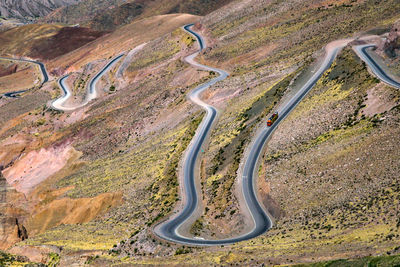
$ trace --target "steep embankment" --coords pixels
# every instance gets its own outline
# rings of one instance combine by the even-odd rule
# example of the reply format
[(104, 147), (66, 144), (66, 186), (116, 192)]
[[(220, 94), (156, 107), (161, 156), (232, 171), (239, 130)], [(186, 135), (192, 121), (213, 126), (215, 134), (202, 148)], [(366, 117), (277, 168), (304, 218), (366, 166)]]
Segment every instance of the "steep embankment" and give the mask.
[(39, 70), (33, 64), (25, 63), (20, 63), (13, 61), (6, 60), (0, 59), (0, 95), (12, 91), (16, 91), (28, 89), (40, 84), (40, 79)]

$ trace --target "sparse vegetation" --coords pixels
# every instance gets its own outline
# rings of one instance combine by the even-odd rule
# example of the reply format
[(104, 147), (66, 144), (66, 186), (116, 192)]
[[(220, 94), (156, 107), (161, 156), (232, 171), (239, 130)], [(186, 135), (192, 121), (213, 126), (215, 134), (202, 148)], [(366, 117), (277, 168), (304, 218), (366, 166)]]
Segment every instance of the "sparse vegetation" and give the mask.
[[(19, 245), (55, 245), (63, 248), (62, 253), (48, 255), (53, 266), (64, 260), (63, 255), (78, 254), (82, 250), (88, 253), (86, 264), (143, 265), (245, 265), (253, 266), (304, 263), (321, 259), (332, 260), (313, 266), (398, 265), (398, 256), (371, 256), (399, 254), (399, 159), (399, 92), (391, 89), (374, 78), (350, 48), (346, 47), (310, 93), (279, 126), (269, 143), (258, 170), (260, 197), (274, 218), (274, 227), (267, 233), (251, 240), (213, 249), (187, 248), (157, 239), (151, 231), (159, 221), (169, 215), (180, 201), (178, 176), (181, 159), (203, 117), (199, 108), (185, 100), (188, 92), (196, 86), (214, 77), (217, 73), (193, 69), (181, 60), (197, 47), (194, 38), (178, 29), (171, 33), (163, 27), (179, 21), (183, 24), (195, 18), (169, 15), (141, 21), (117, 30), (66, 56), (61, 56), (48, 63), (50, 68), (75, 69), (77, 92), (85, 87), (89, 78), (80, 67), (99, 58), (110, 58), (120, 49), (128, 50), (142, 42), (149, 42), (134, 58), (124, 77), (125, 85), (116, 80), (111, 70), (105, 88), (112, 92), (92, 102), (83, 112), (65, 113), (46, 110), (43, 105), (54, 95), (52, 85), (42, 90), (34, 90), (15, 100), (0, 99), (2, 109), (7, 111), (0, 114), (0, 149), (11, 153), (1, 158), (0, 166), (10, 166), (28, 152), (67, 144), (83, 154), (57, 174), (31, 195), (39, 199), (35, 212), (53, 200), (93, 198), (108, 192), (119, 193), (123, 200), (120, 205), (110, 208), (105, 204), (104, 212), (88, 223), (73, 224), (68, 221), (22, 241)], [(201, 52), (198, 58), (202, 63), (227, 69), (231, 76), (204, 92), (203, 98), (221, 111), (199, 163), (201, 189), (205, 211), (189, 230), (193, 235), (216, 239), (235, 235), (243, 230), (245, 219), (238, 204), (235, 185), (246, 151), (258, 128), (265, 124), (266, 116), (277, 109), (307, 77), (322, 47), (330, 41), (377, 27), (386, 29), (399, 15), (396, 1), (329, 1), (253, 1), (236, 1), (226, 9), (218, 10), (202, 18), (199, 23), (210, 47)], [(50, 37), (60, 32), (59, 28), (27, 25), (13, 33), (20, 34), (34, 26), (40, 32), (47, 29)], [(7, 254), (1, 254), (0, 263), (22, 260)], [(6, 51), (28, 53), (29, 47), (7, 47)], [(47, 219), (56, 220), (61, 212), (55, 212)], [(351, 260), (339, 260), (368, 255), (372, 257)], [(32, 171), (39, 172), (41, 167), (33, 164)], [(29, 205), (24, 202), (21, 209), (25, 212)], [(102, 256), (89, 255), (93, 249)], [(18, 40), (36, 37), (31, 34)], [(101, 64), (96, 62), (92, 71)]]
[(366, 257), (359, 259), (348, 260), (344, 259), (337, 260), (325, 262), (315, 263), (310, 264), (294, 265), (297, 267), (337, 267), (366, 266), (380, 266), (385, 267), (398, 266), (400, 263), (400, 256), (380, 256), (376, 257)]
[(180, 247), (176, 249), (175, 254), (176, 255), (186, 254), (191, 252), (191, 249), (190, 248)]
[[(133, 59), (132, 64), (128, 67), (128, 71), (132, 71), (141, 69), (149, 66), (149, 65), (169, 59), (181, 50), (181, 46), (179, 41), (188, 38), (192, 38), (188, 34), (183, 32), (180, 28), (170, 34), (169, 38), (162, 38), (160, 42), (157, 42), (155, 48), (148, 45), (144, 48), (144, 52), (139, 54)], [(189, 46), (192, 44), (189, 42), (183, 42), (184, 46)]]
[(49, 255), (49, 259), (47, 263), (48, 266), (50, 267), (54, 267), (58, 266), (59, 262), (60, 262), (60, 258), (59, 254), (55, 253), (50, 253)]

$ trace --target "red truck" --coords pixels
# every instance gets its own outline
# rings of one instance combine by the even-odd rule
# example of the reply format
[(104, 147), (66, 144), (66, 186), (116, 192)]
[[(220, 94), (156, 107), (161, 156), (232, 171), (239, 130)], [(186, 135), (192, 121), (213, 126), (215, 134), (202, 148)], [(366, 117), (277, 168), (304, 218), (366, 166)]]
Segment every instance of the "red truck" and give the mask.
[(267, 121), (267, 126), (270, 126), (277, 120), (278, 116), (278, 112), (275, 112)]

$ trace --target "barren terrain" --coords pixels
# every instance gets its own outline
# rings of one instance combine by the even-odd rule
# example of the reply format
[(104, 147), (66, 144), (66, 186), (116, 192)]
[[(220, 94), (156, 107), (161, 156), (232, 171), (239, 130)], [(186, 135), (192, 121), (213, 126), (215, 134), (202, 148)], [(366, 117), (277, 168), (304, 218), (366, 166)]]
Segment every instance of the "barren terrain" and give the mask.
[[(182, 205), (178, 178), (184, 153), (204, 115), (200, 108), (187, 101), (187, 94), (198, 85), (214, 77), (215, 73), (193, 68), (181, 59), (197, 50), (197, 42), (179, 27), (194, 22), (196, 30), (206, 37), (208, 47), (195, 60), (230, 71), (230, 77), (210, 87), (201, 97), (221, 112), (199, 161), (199, 179), (204, 209), (200, 218), (191, 226), (190, 233), (200, 238), (223, 238), (238, 235), (243, 229), (244, 218), (240, 204), (238, 178), (250, 144), (259, 129), (265, 125), (266, 118), (293, 94), (298, 86), (312, 75), (327, 43), (339, 39), (392, 32), (393, 42), (390, 58), (385, 47), (378, 44), (375, 54), (395, 76), (398, 72), (398, 44), (394, 34), (400, 18), (397, 0), (371, 1), (292, 0), (280, 1), (243, 0), (231, 2), (202, 17), (186, 14), (159, 15), (152, 7), (146, 10), (155, 16), (131, 18), (129, 11), (106, 32), (78, 27), (66, 27), (55, 24), (31, 24), (0, 33), (0, 54), (43, 58), (54, 78), (40, 89), (34, 89), (15, 99), (0, 98), (0, 163), (6, 203), (1, 206), (2, 234), (0, 247), (8, 252), (0, 255), (0, 261), (57, 263), (61, 266), (90, 264), (107, 266), (154, 265), (231, 265), (250, 266), (303, 264), (339, 260), (325, 264), (382, 263), (382, 267), (398, 264), (400, 245), (399, 196), (400, 92), (375, 78), (348, 44), (309, 94), (279, 126), (267, 146), (260, 161), (258, 185), (260, 199), (274, 219), (274, 227), (265, 234), (251, 240), (221, 247), (187, 247), (163, 241), (152, 234), (153, 227)], [(65, 73), (71, 73), (68, 83), (77, 101), (83, 97), (88, 80), (111, 58), (122, 52), (127, 53), (142, 43), (147, 44), (126, 60), (122, 77), (116, 75), (120, 65), (114, 66), (98, 83), (101, 93), (97, 99), (74, 111), (62, 112), (51, 109), (49, 103), (61, 94), (55, 80)], [(16, 74), (21, 88), (33, 80), (23, 65), (15, 67), (8, 62), (0, 62), (1, 82)], [(54, 20), (66, 12), (73, 12), (70, 18), (88, 19), (72, 7), (53, 12)], [(185, 10), (191, 1), (184, 5), (172, 1), (178, 11)], [(199, 8), (199, 14), (207, 14), (211, 6)], [(113, 7), (102, 15), (115, 14), (119, 9)], [(104, 18), (101, 14), (95, 16), (101, 24)], [(75, 39), (70, 43), (65, 38), (70, 35)]]
[(11, 29), (7, 31), (0, 33), (0, 38), (1, 42), (0, 49), (0, 54), (3, 56), (26, 56), (32, 58), (44, 60), (49, 60), (74, 50), (77, 48), (82, 46), (105, 34), (105, 33), (92, 30), (88, 28), (72, 27), (64, 27), (60, 25), (40, 24), (30, 24)]
[(0, 59), (0, 94), (12, 91), (16, 91), (28, 89), (40, 85), (40, 73), (36, 66), (36, 65), (28, 63), (16, 63), (12, 61)]

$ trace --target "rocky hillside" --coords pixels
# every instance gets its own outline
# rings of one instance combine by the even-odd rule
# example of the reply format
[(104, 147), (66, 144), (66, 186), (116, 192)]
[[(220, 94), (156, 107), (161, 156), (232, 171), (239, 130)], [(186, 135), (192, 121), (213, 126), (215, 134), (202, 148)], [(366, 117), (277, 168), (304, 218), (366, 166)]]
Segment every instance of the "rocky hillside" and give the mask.
[[(182, 157), (204, 115), (201, 109), (187, 101), (187, 94), (198, 85), (214, 77), (215, 73), (193, 68), (181, 59), (197, 50), (197, 42), (180, 27), (196, 21), (195, 29), (204, 36), (209, 47), (197, 57), (200, 62), (228, 70), (231, 76), (210, 88), (202, 97), (221, 111), (199, 163), (199, 176), (203, 207), (199, 218), (190, 228), (192, 235), (210, 238), (224, 238), (241, 234), (245, 220), (240, 205), (238, 174), (251, 142), (269, 114), (280, 107), (311, 75), (320, 62), (325, 44), (337, 39), (387, 33), (400, 18), (397, 0), (378, 1), (287, 0), (283, 1), (237, 0), (220, 7), (215, 0), (205, 11), (196, 5), (210, 1), (155, 1), (134, 1), (125, 3), (90, 0), (67, 8), (60, 9), (45, 19), (72, 19), (68, 23), (83, 22), (96, 28), (132, 22), (79, 47), (47, 60), (47, 67), (56, 78), (67, 72), (72, 73), (68, 81), (76, 96), (82, 97), (87, 81), (115, 55), (146, 43), (124, 63), (126, 71), (118, 76), (118, 64), (99, 80), (99, 97), (84, 107), (72, 112), (61, 112), (50, 109), (48, 103), (60, 93), (55, 80), (16, 99), (0, 98), (0, 126), (0, 163), (9, 202), (4, 209), (12, 211), (1, 218), (7, 223), (3, 230), (7, 236), (0, 245), (10, 253), (30, 257), (16, 260), (51, 262), (56, 259), (60, 266), (85, 265), (199, 265), (203, 266), (224, 265), (256, 266), (304, 264), (320, 261), (367, 257), (338, 263), (367, 263), (398, 264), (400, 249), (399, 227), (400, 93), (376, 79), (352, 50), (351, 44), (344, 48), (310, 93), (277, 129), (260, 161), (258, 186), (260, 198), (274, 219), (274, 227), (267, 233), (251, 240), (227, 246), (204, 248), (177, 245), (155, 238), (152, 228), (181, 204), (179, 177)], [(13, 32), (23, 43), (7, 41), (9, 54), (25, 54), (40, 39), (27, 30)], [(203, 17), (180, 14), (147, 17), (149, 12), (156, 14), (196, 8)], [(49, 33), (40, 33), (53, 47), (61, 43), (49, 41), (61, 31), (62, 26), (49, 25)], [(13, 261), (13, 255), (0, 254), (4, 261)], [(392, 61), (398, 59), (396, 47)], [(384, 51), (378, 51), (377, 57), (383, 57)], [(4, 70), (12, 65), (4, 63)], [(95, 1), (100, 9), (93, 8)]]
[(87, 0), (75, 5), (67, 6), (56, 11), (50, 14), (41, 21), (48, 22), (60, 22), (70, 24), (81, 24), (99, 30), (114, 30), (117, 26), (129, 23), (136, 19), (140, 19), (157, 15), (177, 13), (185, 13), (197, 15), (204, 15), (232, 1), (233, 0), (205, 0), (197, 1), (175, 0), (152, 0), (148, 1), (142, 0), (132, 0), (128, 1), (114, 0)]
[[(68, 176), (87, 165), (85, 161), (94, 163), (96, 159), (109, 161), (121, 139), (128, 141), (130, 135), (145, 138), (142, 149), (150, 153), (152, 139), (145, 125), (147, 120), (157, 119), (152, 113), (158, 114), (164, 105), (182, 97), (181, 87), (176, 85), (177, 81), (183, 79), (181, 71), (189, 68), (180, 62), (179, 55), (193, 42), (178, 28), (198, 18), (194, 16), (182, 15), (167, 15), (148, 20), (140, 31), (137, 23), (125, 27), (124, 33), (131, 31), (133, 36), (144, 38), (135, 40), (139, 44), (148, 40), (149, 36), (145, 34), (147, 29), (155, 29), (150, 37), (167, 35), (167, 40), (161, 42), (153, 41), (156, 47), (148, 46), (149, 56), (144, 59), (144, 66), (151, 68), (161, 60), (170, 64), (166, 69), (160, 68), (156, 71), (152, 71), (152, 75), (157, 75), (161, 79), (152, 79), (144, 73), (137, 75), (137, 69), (126, 74), (143, 82), (146, 89), (140, 89), (140, 83), (131, 83), (122, 90), (118, 89), (115, 93), (105, 94), (106, 98), (115, 98), (114, 105), (91, 106), (96, 110), (86, 112), (102, 116), (101, 109), (106, 108), (107, 112), (117, 112), (122, 121), (132, 121), (134, 117), (142, 118), (119, 132), (114, 141), (103, 143), (103, 138), (92, 138), (90, 134), (85, 137), (88, 142), (82, 142), (87, 159), (81, 158), (82, 154), (71, 146), (76, 134), (80, 134), (82, 126), (89, 122), (76, 113), (64, 114), (47, 109), (45, 104), (60, 91), (53, 82), (49, 82), (43, 89), (30, 91), (22, 97), (17, 99), (0, 98), (0, 106), (9, 112), (0, 112), (1, 141), (2, 151), (0, 158), (0, 165), (5, 166), (4, 174), (12, 185), (24, 190), (27, 201), (20, 202), (20, 198), (9, 198), (9, 204), (25, 215), (23, 219), (19, 220), (28, 232), (28, 236), (32, 237), (58, 225), (72, 225), (89, 222), (99, 215), (107, 213), (108, 209), (125, 203), (129, 206), (131, 202), (122, 201), (123, 194), (119, 187), (120, 182), (114, 181), (117, 186), (111, 193), (106, 193), (108, 185), (101, 189), (105, 194), (90, 190), (92, 197), (72, 198), (65, 195), (72, 187), (59, 190), (54, 187), (59, 178)], [(176, 120), (181, 131), (179, 138), (189, 140), (197, 124), (184, 117), (182, 123)], [(87, 73), (92, 74), (107, 62), (108, 57), (94, 60), (87, 67), (92, 72), (77, 71), (77, 77), (87, 80)], [(8, 247), (16, 241), (12, 227), (8, 227), (0, 246)], [(92, 130), (101, 131), (101, 136), (107, 135), (108, 121), (103, 124), (95, 119), (99, 124), (93, 125)], [(171, 91), (166, 94), (158, 89), (165, 79), (168, 74)], [(108, 81), (102, 81), (102, 86), (109, 88), (117, 82), (110, 76)], [(20, 134), (12, 133), (15, 129), (12, 121), (26, 129)], [(145, 106), (138, 108), (138, 103), (152, 103), (157, 100), (159, 102), (150, 109)], [(124, 39), (115, 39), (117, 35), (110, 40), (110, 45), (119, 49), (124, 46), (115, 46), (113, 42), (120, 42)], [(184, 100), (179, 108), (185, 116), (190, 116), (185, 110), (187, 104)], [(186, 82), (188, 87), (199, 79), (195, 74)], [(125, 45), (136, 45), (126, 33), (123, 38), (128, 38)], [(112, 246), (119, 239), (110, 239), (104, 247)], [(129, 162), (133, 155), (129, 153), (124, 166), (130, 169)], [(142, 178), (133, 183), (144, 187), (149, 181), (142, 183)], [(48, 138), (46, 131), (55, 131), (54, 138)], [(24, 162), (14, 157), (27, 153)], [(162, 164), (166, 164), (164, 153), (158, 156)], [(164, 138), (176, 142), (173, 136), (167, 134)], [(152, 59), (154, 51), (159, 51), (159, 57)], [(11, 144), (6, 140), (23, 138)], [(180, 153), (176, 152), (173, 160), (179, 160)], [(132, 191), (128, 193), (142, 195), (142, 191)], [(163, 27), (156, 27), (161, 22), (165, 22)], [(91, 244), (90, 237), (84, 246)], [(62, 125), (57, 126), (57, 121), (63, 121)], [(139, 156), (135, 162), (141, 164)], [(32, 135), (31, 130), (39, 132)], [(28, 175), (19, 176), (27, 171)], [(173, 70), (178, 70), (175, 77)], [(123, 177), (116, 175), (117, 180)], [(182, 145), (180, 152), (186, 147)], [(71, 125), (68, 118), (72, 118)], [(106, 52), (101, 50), (93, 52)], [(78, 53), (80, 59), (83, 55)], [(88, 58), (87, 53), (82, 54)], [(63, 174), (58, 176), (60, 170)]]
[(45, 16), (50, 13), (56, 9), (61, 7), (66, 6), (80, 2), (80, 0), (34, 0), (30, 1), (10, 0), (0, 0), (0, 16), (6, 18), (16, 18), (22, 21), (32, 21), (40, 17)]
[(12, 91), (17, 91), (35, 87), (40, 84), (40, 76), (39, 71), (33, 64), (27, 63), (16, 62), (5, 60), (0, 60), (0, 94), (6, 93)]
[(393, 25), (388, 35), (388, 37), (377, 49), (381, 50), (386, 53), (386, 55), (392, 58), (394, 58), (398, 55), (400, 47), (400, 22), (398, 22)]
[(44, 60), (52, 59), (65, 54), (93, 41), (106, 33), (92, 30), (88, 28), (76, 27), (63, 27), (58, 25), (44, 24), (28, 24), (8, 30), (4, 32), (0, 32), (0, 54), (3, 56), (24, 56)]

